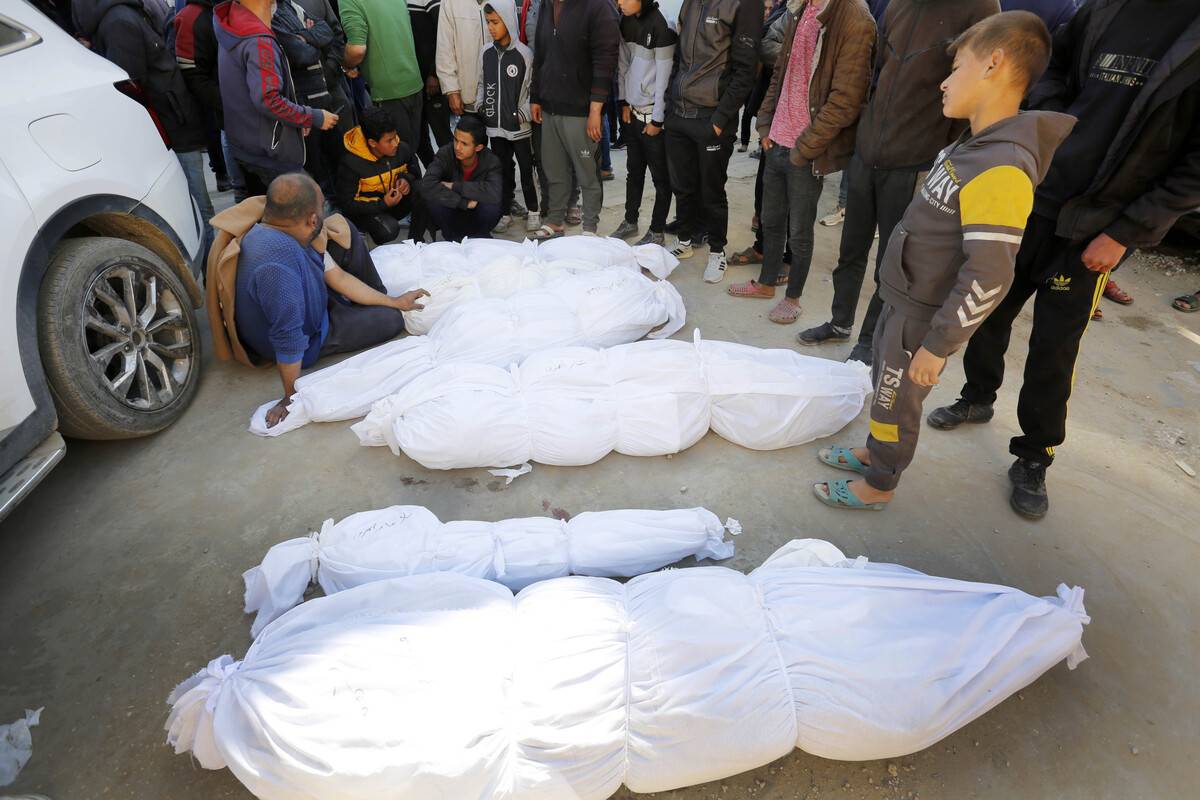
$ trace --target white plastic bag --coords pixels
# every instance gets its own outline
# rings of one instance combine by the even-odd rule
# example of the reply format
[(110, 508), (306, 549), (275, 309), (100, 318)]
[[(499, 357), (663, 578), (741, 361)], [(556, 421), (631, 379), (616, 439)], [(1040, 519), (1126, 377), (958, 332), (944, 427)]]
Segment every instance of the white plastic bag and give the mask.
[(710, 427), (725, 439), (752, 449), (780, 449), (836, 433), (858, 415), (871, 386), (867, 367), (804, 356), (785, 350), (769, 350), (721, 342), (698, 341), (694, 344), (675, 340), (637, 342), (601, 350), (580, 347), (542, 350), (512, 368), (460, 363), (435, 368), (394, 394), (376, 403), (366, 418), (352, 427), (365, 446), (387, 445), (431, 469), (499, 467), (530, 461), (563, 467), (595, 463), (613, 450), (627, 455), (650, 456), (676, 453), (696, 443)]
[(724, 527), (714, 513), (702, 508), (671, 510), (624, 510), (580, 513), (568, 521), (544, 517), (505, 520), (497, 523), (466, 521), (442, 523), (432, 512), (420, 506), (393, 506), (385, 509), (356, 513), (336, 523), (328, 519), (318, 534), (284, 541), (271, 547), (260, 565), (244, 572), (246, 613), (257, 613), (251, 632), (255, 637), (272, 620), (300, 602), (310, 582), (317, 582), (327, 595), (369, 582), (435, 571), (450, 571), (497, 581), (516, 591), (536, 581), (570, 574), (627, 578), (657, 569), (687, 557), (722, 560), (733, 556), (734, 544), (723, 540)]
[(647, 279), (637, 271), (604, 269), (565, 274), (544, 288), (520, 291), (507, 298), (483, 298), (448, 307), (427, 336), (397, 339), (357, 354), (337, 364), (302, 376), (296, 382), (297, 391), (290, 402), (288, 418), (268, 429), (264, 417), (275, 401), (266, 402), (252, 414), (250, 431), (260, 436), (277, 436), (313, 421), (323, 422), (349, 419), (365, 415), (375, 401), (388, 396), (439, 364), (480, 363), (506, 366), (542, 349), (574, 345), (607, 346), (646, 337), (667, 338), (685, 325), (686, 313), (681, 295), (670, 282)]
[(1083, 590), (1059, 585), (1057, 597), (1037, 598), (1008, 587), (933, 577), (902, 567), (847, 559), (827, 541), (800, 540), (789, 543), (749, 576), (719, 567), (679, 569), (642, 576), (623, 584), (600, 578), (560, 577), (532, 585), (515, 597), (498, 583), (450, 573), (435, 573), (370, 583), (301, 605), (267, 626), (240, 663), (224, 655), (178, 687), (169, 699), (168, 742), (209, 769), (228, 767), (256, 796), (269, 800), (315, 797), (366, 798), (454, 797), (458, 800), (602, 800), (624, 783), (635, 792), (661, 791), (721, 778), (760, 766), (798, 747), (817, 756), (849, 760), (893, 758), (924, 749), (979, 716), (1062, 660), (1073, 668), (1082, 658)]
[(0, 787), (7, 786), (14, 782), (20, 772), (32, 757), (33, 748), (31, 728), (38, 725), (43, 708), (32, 710), (26, 710), (24, 717), (6, 725), (0, 725)]

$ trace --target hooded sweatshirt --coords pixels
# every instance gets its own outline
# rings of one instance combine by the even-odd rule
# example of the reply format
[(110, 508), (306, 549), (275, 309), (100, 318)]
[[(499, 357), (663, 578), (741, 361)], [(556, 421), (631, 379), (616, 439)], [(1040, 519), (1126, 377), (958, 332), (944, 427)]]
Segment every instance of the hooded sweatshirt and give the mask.
[(252, 164), (299, 169), (305, 160), (304, 128), (320, 127), (324, 120), (323, 111), (297, 104), (294, 85), (284, 54), (272, 30), (248, 9), (231, 0), (215, 7), (214, 16), (218, 46), (218, 71), (226, 133), (235, 156)]
[(935, 356), (946, 357), (960, 348), (1005, 296), (1013, 280), (1015, 260), (1034, 200), (1034, 188), (1045, 176), (1056, 148), (1068, 136), (1076, 121), (1074, 117), (1053, 112), (1024, 112), (996, 123), (973, 136), (967, 134), (938, 154), (928, 175), (891, 236), (880, 269), (880, 297), (907, 316), (932, 322), (922, 346)]
[(389, 157), (376, 157), (369, 148), (362, 127), (358, 126), (346, 132), (343, 138), (344, 149), (337, 177), (336, 188), (339, 206), (352, 218), (389, 212), (384, 196), (392, 187), (406, 179), (413, 188), (421, 176), (410, 147), (404, 143), (400, 143), (395, 154)]
[(190, 0), (175, 16), (173, 22), (175, 30), (175, 56), (183, 76), (190, 90), (206, 111), (213, 115), (218, 127), (223, 127), (221, 100), (217, 69), (217, 45), (214, 30), (212, 0)]
[(91, 41), (93, 51), (125, 70), (141, 92), (146, 105), (151, 109), (171, 148), (178, 152), (189, 152), (204, 148), (205, 132), (199, 104), (190, 92), (176, 59), (139, 0), (76, 0), (73, 6), (73, 17), (80, 34)]
[(518, 24), (516, 8), (512, 0), (491, 0), (487, 5), (493, 8), (505, 23), (510, 39), (509, 45), (501, 46), (498, 40), (481, 51), (477, 94), (475, 98), (475, 108), (486, 124), (488, 136), (516, 140), (529, 138), (531, 134), (530, 89), (533, 58), (533, 52), (517, 38)]

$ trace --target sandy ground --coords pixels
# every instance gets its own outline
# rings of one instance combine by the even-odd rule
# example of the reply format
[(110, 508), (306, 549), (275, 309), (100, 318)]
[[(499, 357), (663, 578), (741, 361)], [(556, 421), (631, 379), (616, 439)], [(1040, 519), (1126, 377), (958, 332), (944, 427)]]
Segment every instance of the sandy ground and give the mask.
[[(275, 373), (213, 362), (209, 355), (196, 403), (175, 427), (147, 440), (119, 443), (71, 442), (66, 459), (0, 529), (0, 723), (45, 705), (32, 760), (10, 793), (38, 792), (57, 800), (108, 797), (183, 800), (249, 797), (230, 773), (202, 770), (164, 745), (165, 698), (172, 687), (219, 653), (244, 654), (250, 619), (241, 613), (241, 571), (257, 563), (270, 544), (316, 529), (327, 518), (397, 503), (425, 504), (444, 519), (496, 519), (566, 510), (704, 505), (745, 525), (731, 567), (750, 570), (791, 537), (828, 538), (849, 554), (905, 564), (934, 574), (1014, 585), (1035, 594), (1051, 594), (1059, 581), (1084, 585), (1092, 621), (1083, 640), (1092, 657), (1071, 673), (1062, 664), (988, 714), (932, 748), (892, 762), (836, 763), (799, 753), (725, 781), (658, 794), (679, 800), (707, 798), (1195, 798), (1200, 775), (1195, 749), (1200, 733), (1196, 565), (1200, 557), (1200, 479), (1189, 477), (1176, 461), (1200, 470), (1200, 318), (1171, 311), (1169, 298), (1200, 287), (1200, 274), (1180, 274), (1171, 261), (1139, 255), (1118, 276), (1138, 300), (1128, 309), (1104, 302), (1105, 320), (1089, 329), (1080, 359), (1068, 438), (1050, 475), (1051, 512), (1040, 524), (1015, 517), (1007, 504), (1007, 439), (1016, 432), (1015, 401), (1029, 318), (1019, 320), (1009, 361), (1010, 376), (992, 423), (948, 434), (927, 430), (898, 497), (882, 515), (846, 514), (817, 505), (808, 485), (829, 475), (814, 459), (819, 443), (780, 452), (745, 451), (713, 435), (671, 460), (611, 456), (586, 469), (540, 467), (507, 488), (482, 470), (433, 473), (382, 448), (361, 449), (345, 424), (318, 425), (273, 441), (245, 433), (249, 411), (279, 391)], [(703, 250), (672, 277), (686, 298), (691, 320), (707, 337), (786, 347), (797, 329), (827, 319), (839, 229), (820, 228), (800, 324), (784, 328), (766, 321), (767, 303), (731, 299), (700, 281)], [(735, 153), (731, 183), (731, 251), (749, 244), (754, 161)], [(952, 401), (961, 382), (961, 365), (954, 359), (927, 407)], [(623, 186), (606, 183), (605, 232), (618, 223)], [(857, 443), (866, 436), (865, 414), (833, 441)], [(821, 214), (835, 204), (836, 178), (827, 183)], [(818, 354), (842, 358), (849, 346), (836, 346)], [(733, 269), (730, 280), (753, 274)]]

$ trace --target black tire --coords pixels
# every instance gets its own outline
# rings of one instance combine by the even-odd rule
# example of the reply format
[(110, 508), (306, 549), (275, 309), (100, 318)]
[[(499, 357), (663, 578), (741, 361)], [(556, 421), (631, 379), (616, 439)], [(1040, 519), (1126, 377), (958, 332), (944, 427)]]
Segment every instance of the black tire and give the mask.
[(185, 286), (170, 266), (146, 247), (119, 238), (89, 237), (64, 241), (54, 253), (40, 289), (38, 315), (38, 341), (62, 434), (82, 439), (119, 439), (139, 437), (160, 431), (175, 421), (193, 400), (199, 384), (201, 342), (198, 324)]

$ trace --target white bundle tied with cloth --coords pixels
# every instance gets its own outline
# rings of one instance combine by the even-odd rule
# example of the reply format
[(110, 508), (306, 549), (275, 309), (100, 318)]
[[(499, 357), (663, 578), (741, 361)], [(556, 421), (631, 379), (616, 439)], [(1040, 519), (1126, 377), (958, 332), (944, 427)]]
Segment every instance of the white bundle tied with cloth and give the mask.
[(564, 467), (595, 463), (613, 450), (626, 455), (657, 456), (679, 452), (695, 444), (710, 429), (738, 445), (761, 450), (789, 447), (836, 433), (858, 415), (871, 388), (868, 367), (803, 356), (790, 350), (770, 350), (724, 342), (698, 340), (693, 343), (672, 340), (637, 342), (601, 350), (577, 347), (540, 351), (513, 367), (459, 363), (440, 366), (375, 405), (367, 417), (352, 427), (365, 446), (387, 445), (429, 468), (440, 469), (511, 465), (531, 461)]
[[(724, 541), (725, 527), (713, 513), (703, 508), (671, 510), (619, 510), (582, 513), (566, 521), (550, 517), (511, 519), (493, 523), (474, 521), (441, 522), (432, 512), (420, 506), (393, 506), (385, 509), (356, 513), (336, 523), (328, 519), (318, 534), (284, 541), (270, 548), (260, 565), (245, 572), (245, 612), (257, 614), (250, 633), (256, 637), (266, 625), (300, 602), (310, 582), (318, 583), (327, 596), (365, 583), (430, 572), (449, 571), (497, 581), (516, 592), (537, 581), (573, 574), (604, 577), (633, 577), (689, 557), (720, 560), (733, 556), (734, 544)], [(731, 521), (731, 531), (741, 531)]]
[(635, 792), (658, 792), (715, 780), (767, 764), (796, 748), (830, 759), (866, 760), (898, 757), (924, 749), (972, 721), (1064, 659), (1071, 668), (1082, 660), (1083, 590), (1060, 585), (1056, 597), (1038, 598), (1004, 586), (933, 577), (899, 566), (849, 560), (829, 542), (797, 539), (748, 575), (717, 566), (679, 569), (641, 576), (623, 584), (605, 578), (567, 577), (536, 583), (515, 595), (498, 583), (452, 573), (434, 573), (376, 582), (302, 604), (266, 627), (240, 663), (224, 655), (178, 687), (169, 697), (168, 742), (209, 769), (228, 768), (262, 800), (448, 798), (459, 800), (603, 800), (624, 784)]
[(275, 400), (261, 405), (252, 416), (250, 431), (261, 436), (277, 436), (312, 422), (342, 421), (365, 415), (374, 402), (395, 392), (438, 365), (461, 363), (507, 365), (545, 348), (578, 345), (604, 347), (636, 340), (646, 335), (665, 339), (685, 324), (686, 312), (681, 295), (670, 282), (653, 280), (633, 270), (597, 270), (565, 275), (543, 288), (521, 291), (505, 299), (482, 299), (464, 302), (446, 310), (427, 336), (401, 338), (360, 353), (339, 363), (299, 377), (286, 419), (271, 429), (266, 427), (265, 417)]

